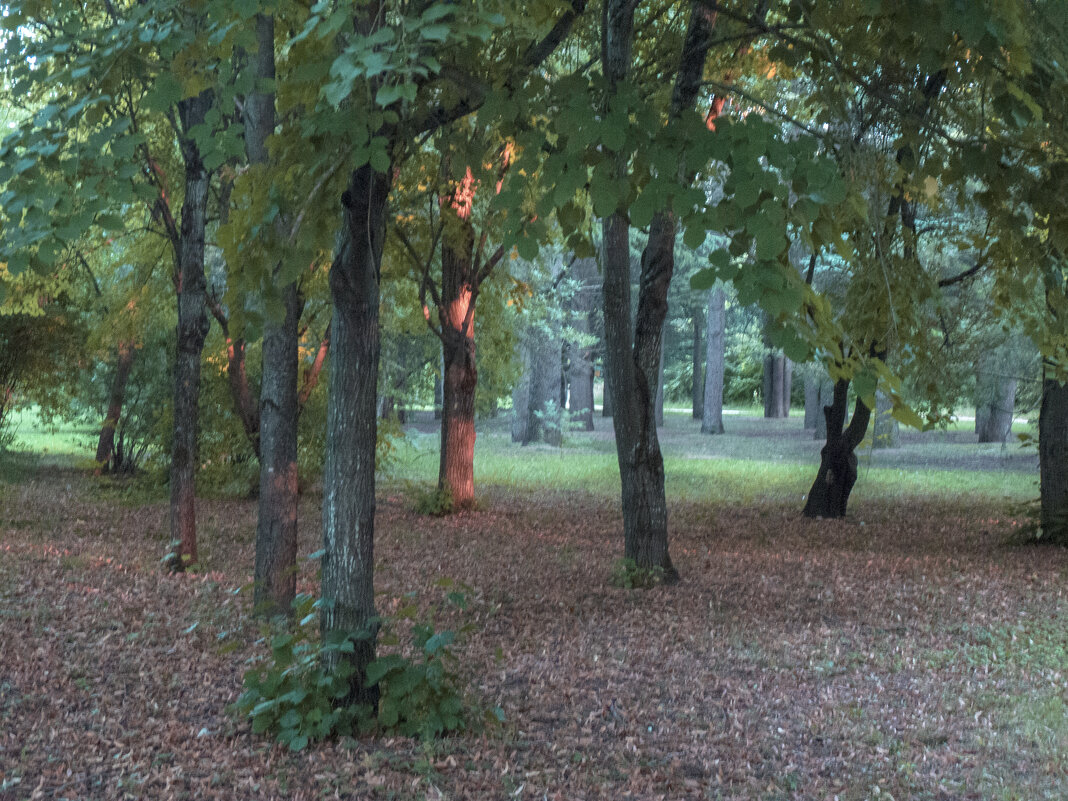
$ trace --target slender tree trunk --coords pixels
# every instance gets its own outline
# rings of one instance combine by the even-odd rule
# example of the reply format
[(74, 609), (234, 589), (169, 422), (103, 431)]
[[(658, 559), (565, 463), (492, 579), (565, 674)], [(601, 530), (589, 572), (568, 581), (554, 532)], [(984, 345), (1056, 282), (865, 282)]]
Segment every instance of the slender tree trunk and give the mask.
[(814, 376), (806, 374), (804, 380), (804, 419), (803, 430), (813, 430), (817, 428), (817, 420), (822, 414), (819, 403), (820, 391), (820, 379)]
[(560, 408), (556, 403), (561, 370), (559, 346), (558, 341), (547, 332), (539, 329), (533, 329), (530, 333), (531, 369), (527, 407), (527, 421), (522, 444), (538, 441), (542, 441), (552, 445), (560, 445), (559, 418), (554, 419), (551, 410)]
[[(377, 704), (377, 686), (366, 687), (365, 670), (375, 654), (374, 553), (376, 410), (380, 347), (379, 330), (379, 280), (391, 170), (381, 174), (365, 164), (353, 172), (343, 197), (344, 223), (341, 246), (330, 271), (330, 290), (334, 305), (323, 497), (322, 630), (324, 640), (351, 639), (355, 652), (344, 657), (354, 668), (349, 698), (338, 702), (354, 701)], [(341, 658), (338, 651), (327, 653), (327, 667)]]
[(664, 423), (664, 414), (665, 396), (664, 378), (666, 354), (665, 353), (665, 344), (662, 333), (660, 357), (658, 361), (655, 406), (656, 423), (658, 427), (663, 427)]
[[(655, 388), (661, 355), (663, 327), (667, 314), (667, 295), (673, 272), (676, 222), (672, 211), (663, 208), (654, 215), (641, 263), (640, 292), (632, 337), (631, 328), (629, 222), (624, 214), (614, 213), (603, 219), (604, 307), (607, 370), (615, 409), (613, 420), (621, 479), (625, 556), (643, 568), (661, 568), (667, 582), (679, 578), (669, 556), (664, 468), (655, 425)], [(676, 118), (691, 108), (698, 93), (715, 20), (714, 11), (702, 4), (693, 4), (671, 99), (671, 117)], [(606, 0), (603, 8), (602, 65), (611, 90), (626, 78), (630, 70), (634, 7), (632, 0)], [(614, 166), (617, 176), (626, 175), (626, 163), (620, 158)], [(679, 176), (684, 182), (690, 180), (690, 172), (680, 164)]]
[[(579, 424), (584, 431), (594, 431), (593, 414), (594, 403), (593, 392), (593, 367), (590, 348), (574, 341), (570, 346), (569, 385), (568, 409), (574, 422)], [(584, 304), (579, 306), (573, 318), (572, 327), (582, 334), (589, 334), (589, 311)]]
[[(267, 318), (264, 328), (261, 388), (258, 421), (258, 449), (260, 473), (254, 583), (254, 609), (267, 616), (288, 613), (295, 595), (298, 522), (297, 426), (300, 405), (298, 395), (299, 361), (299, 320), (304, 306), (296, 282), (289, 282), (278, 289), (285, 315), (282, 320)], [(245, 99), (244, 114), (246, 150), (250, 164), (266, 164), (269, 159), (266, 140), (274, 132), (276, 121), (274, 93), (269, 91), (255, 91)], [(262, 13), (255, 16), (257, 51), (251, 62), (257, 86), (272, 86), (275, 76), (274, 17)], [(284, 247), (287, 233), (283, 215), (276, 218), (275, 233), (280, 246)], [(276, 285), (281, 271), (280, 262), (272, 268)], [(238, 374), (232, 370), (231, 381)]]
[(533, 362), (532, 343), (528, 335), (524, 335), (519, 345), (519, 353), (522, 364), (522, 368), (519, 380), (513, 389), (512, 396), (511, 438), (514, 443), (526, 444), (529, 440), (531, 384), (533, 376)]
[(827, 418), (823, 411), (825, 407), (832, 404), (835, 386), (835, 382), (826, 376), (819, 384), (819, 389), (817, 397), (817, 408), (816, 423), (814, 435), (814, 439), (819, 440), (827, 440)]
[[(108, 472), (111, 468), (111, 464), (115, 451), (114, 446), (115, 432), (119, 422), (125, 398), (126, 388), (135, 358), (136, 349), (132, 342), (122, 342), (118, 344), (117, 366), (110, 390), (106, 415), (100, 432), (96, 454), (97, 471)], [(115, 464), (113, 468), (118, 469), (121, 465)]]
[(227, 338), (227, 377), (232, 401), (248, 440), (257, 458), (260, 459), (260, 415), (259, 404), (254, 403), (246, 368), (246, 343), (244, 339), (232, 340)]
[(1017, 385), (1016, 379), (1004, 375), (1007, 365), (1000, 363), (1008, 361), (1008, 358), (997, 359), (992, 356), (982, 362), (977, 377), (976, 431), (979, 443), (1005, 442), (1011, 432)]
[(695, 311), (692, 317), (692, 347), (691, 354), (692, 374), (691, 391), (692, 413), (693, 419), (703, 419), (703, 403), (704, 381), (703, 368), (705, 354), (702, 347), (702, 333), (699, 314)]
[[(182, 137), (181, 148), (185, 175), (177, 275), (178, 317), (173, 410), (174, 414), (170, 496), (170, 528), (172, 541), (177, 545), (169, 566), (180, 571), (198, 561), (195, 509), (195, 481), (199, 419), (198, 407), (201, 373), (201, 354), (209, 326), (206, 310), (206, 281), (204, 268), (205, 229), (210, 176), (192, 138)], [(209, 91), (182, 101), (177, 105), (182, 129), (186, 132), (203, 123), (214, 98)]]
[(827, 441), (821, 452), (821, 463), (815, 480), (809, 493), (803, 513), (807, 517), (838, 518), (845, 516), (849, 497), (857, 478), (857, 460), (855, 450), (862, 440), (871, 418), (871, 411), (858, 398), (849, 426), (845, 427), (849, 381), (843, 379), (835, 382), (832, 403), (824, 408), (827, 430)]
[(1043, 380), (1039, 422), (1039, 449), (1041, 521), (1044, 539), (1060, 544), (1068, 544), (1068, 386), (1047, 375)]
[(701, 430), (705, 434), (724, 434), (723, 415), (723, 398), (725, 363), (725, 294), (721, 286), (710, 291), (707, 311), (706, 364), (704, 395), (704, 413)]
[(793, 362), (783, 354), (782, 359), (782, 380), (781, 399), (780, 416), (783, 418), (788, 418), (790, 413), (792, 388)]

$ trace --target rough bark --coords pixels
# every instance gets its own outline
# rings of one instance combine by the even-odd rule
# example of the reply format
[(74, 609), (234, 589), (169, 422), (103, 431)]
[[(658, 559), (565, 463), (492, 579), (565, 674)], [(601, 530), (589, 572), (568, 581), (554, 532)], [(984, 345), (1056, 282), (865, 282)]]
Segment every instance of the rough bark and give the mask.
[[(365, 670), (375, 654), (374, 551), (376, 412), (379, 354), (379, 279), (391, 170), (380, 174), (366, 164), (351, 173), (348, 190), (343, 194), (344, 222), (341, 245), (331, 269), (329, 282), (334, 308), (331, 326), (332, 341), (323, 496), (322, 629), (324, 639), (352, 638), (355, 651), (344, 658), (355, 668), (348, 701), (377, 703), (377, 687), (366, 687)], [(328, 665), (340, 658), (338, 652), (327, 653)]]
[(827, 430), (827, 441), (821, 452), (821, 463), (815, 480), (809, 493), (803, 512), (805, 517), (840, 518), (846, 515), (848, 500), (857, 478), (857, 460), (855, 450), (862, 440), (870, 422), (871, 412), (858, 398), (849, 426), (845, 427), (849, 381), (842, 379), (835, 383), (832, 402), (823, 408)]
[[(607, 371), (615, 407), (613, 421), (621, 479), (625, 556), (644, 568), (660, 568), (668, 582), (679, 578), (669, 555), (663, 460), (656, 432), (655, 409), (656, 380), (662, 349), (662, 331), (667, 312), (667, 295), (674, 268), (675, 217), (668, 208), (655, 213), (642, 259), (638, 307), (632, 335), (631, 326), (629, 225), (625, 215), (617, 212), (603, 218), (604, 308)], [(693, 4), (672, 95), (671, 116), (675, 118), (691, 108), (698, 93), (715, 19), (714, 13), (702, 4)], [(611, 89), (627, 77), (630, 67), (635, 3), (630, 0), (607, 0), (603, 7), (602, 64)], [(626, 165), (621, 159), (613, 166), (617, 175), (626, 175)], [(678, 177), (685, 182), (691, 178), (683, 164)]]
[(96, 453), (97, 470), (104, 472), (118, 471), (122, 466), (115, 461), (115, 433), (120, 419), (125, 398), (126, 388), (133, 365), (136, 351), (132, 342), (121, 342), (118, 346), (116, 369), (109, 393), (107, 412), (100, 431)]
[[(185, 177), (177, 267), (177, 295), (178, 315), (173, 410), (174, 414), (172, 456), (170, 478), (170, 531), (175, 550), (169, 563), (173, 570), (182, 570), (198, 560), (195, 511), (195, 481), (199, 419), (198, 408), (201, 374), (201, 354), (209, 326), (206, 310), (206, 281), (204, 267), (205, 229), (210, 175), (204, 165), (198, 148), (192, 138), (182, 135), (181, 148)], [(212, 93), (206, 92), (178, 103), (178, 111), (183, 133), (202, 123), (212, 103)]]
[(475, 394), (477, 383), (473, 313), (477, 294), (473, 272), (474, 229), (470, 219), (450, 199), (442, 204), (443, 212), (452, 216), (442, 243), (442, 285), (440, 311), (442, 348), (444, 368), (438, 488), (450, 492), (455, 507), (462, 508), (471, 506), (474, 502), (473, 458), (476, 435), (474, 422)]
[(705, 358), (706, 364), (702, 421), (701, 432), (708, 434), (724, 434), (723, 415), (723, 399), (725, 364), (725, 293), (720, 286), (710, 291), (707, 310), (707, 329)]
[[(304, 306), (296, 282), (289, 282), (278, 289), (284, 312), (283, 319), (268, 318), (265, 323), (262, 350), (262, 372), (258, 422), (258, 449), (260, 473), (254, 580), (254, 609), (267, 616), (289, 612), (295, 595), (298, 511), (297, 427), (300, 404), (298, 396), (299, 360), (299, 320)], [(246, 153), (251, 164), (266, 164), (269, 158), (267, 139), (274, 132), (276, 121), (274, 93), (267, 91), (255, 91), (245, 98), (244, 111)], [(275, 79), (274, 20), (272, 16), (260, 13), (255, 16), (257, 51), (250, 63), (258, 86), (270, 86)], [(288, 234), (281, 214), (276, 220), (275, 235), (281, 245)], [(277, 284), (281, 265), (277, 263), (272, 269)], [(237, 371), (231, 371), (232, 381)]]
[(692, 317), (692, 338), (691, 361), (692, 370), (691, 397), (692, 415), (693, 419), (702, 419), (703, 413), (704, 375), (703, 367), (706, 355), (703, 348), (701, 323), (699, 314), (695, 311)]
[(658, 360), (656, 392), (655, 401), (655, 416), (657, 427), (663, 427), (664, 423), (665, 388), (664, 384), (665, 362), (665, 346), (662, 333), (660, 358)]
[(1068, 544), (1068, 386), (1047, 375), (1043, 381), (1039, 421), (1039, 450), (1041, 523), (1044, 539), (1061, 544)]

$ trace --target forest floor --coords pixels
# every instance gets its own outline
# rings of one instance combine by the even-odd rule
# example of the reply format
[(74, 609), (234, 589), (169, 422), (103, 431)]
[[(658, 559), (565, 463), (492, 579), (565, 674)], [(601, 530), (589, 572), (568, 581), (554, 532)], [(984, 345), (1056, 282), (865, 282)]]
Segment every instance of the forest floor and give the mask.
[[(412, 489), (430, 458), (409, 454), (400, 478), (380, 488), (376, 541), (378, 605), (388, 615), (415, 592), (426, 609), (442, 597), (442, 576), (468, 585), (468, 609), (441, 612), (438, 625), (470, 628), (454, 648), (473, 700), (501, 707), (507, 720), (484, 731), (425, 744), (393, 736), (317, 744), (296, 755), (273, 744), (228, 712), (249, 661), (264, 651), (244, 592), (252, 566), (255, 502), (205, 499), (198, 505), (203, 571), (175, 577), (159, 569), (168, 539), (164, 500), (26, 456), (10, 458), (0, 474), (0, 800), (149, 798), (288, 799), (856, 799), (1064, 799), (1068, 789), (1068, 552), (1019, 544), (1020, 501), (1029, 494), (1034, 458), (962, 443), (955, 465), (952, 438), (886, 457), (863, 471), (849, 519), (806, 521), (797, 513), (819, 448), (787, 425), (760, 438), (756, 422), (735, 425), (735, 441), (700, 440), (689, 421), (668, 425), (672, 552), (683, 578), (676, 586), (627, 591), (609, 583), (622, 541), (613, 453), (601, 434), (576, 436), (563, 451), (511, 448), (500, 428), (480, 435), (481, 509), (443, 518), (420, 517), (413, 509)], [(312, 490), (302, 501), (301, 553), (318, 550), (319, 496)], [(691, 472), (691, 463), (715, 465), (718, 447), (732, 452), (719, 458), (741, 478)], [(305, 562), (299, 588), (315, 592), (314, 567)]]

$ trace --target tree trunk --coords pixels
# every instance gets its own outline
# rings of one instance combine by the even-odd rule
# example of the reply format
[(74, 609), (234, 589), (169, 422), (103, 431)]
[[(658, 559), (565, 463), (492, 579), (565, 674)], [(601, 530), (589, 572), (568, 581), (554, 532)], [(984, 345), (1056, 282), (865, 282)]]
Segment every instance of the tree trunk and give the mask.
[(259, 440), (260, 446), (260, 475), (254, 587), (254, 609), (267, 616), (289, 613), (295, 595), (298, 534), (298, 490), (297, 445), (298, 402), (297, 389), (299, 357), (298, 350), (298, 327), (303, 305), (295, 284), (289, 284), (282, 289), (285, 317), (281, 322), (269, 321), (264, 330)]
[(232, 340), (227, 337), (227, 376), (232, 400), (246, 436), (257, 458), (260, 459), (260, 413), (258, 404), (254, 403), (246, 368), (246, 343), (244, 339)]
[(821, 463), (815, 480), (809, 493), (803, 512), (806, 517), (836, 518), (845, 517), (849, 496), (857, 478), (857, 460), (855, 450), (862, 440), (871, 418), (871, 411), (858, 398), (849, 426), (844, 428), (849, 381), (842, 379), (835, 383), (832, 403), (824, 408), (827, 431), (827, 441), (821, 452)]
[[(667, 313), (667, 296), (673, 272), (676, 223), (673, 212), (663, 208), (654, 215), (642, 259), (638, 307), (631, 334), (629, 222), (624, 214), (617, 212), (603, 218), (604, 311), (607, 371), (615, 406), (613, 422), (621, 479), (625, 556), (642, 568), (660, 568), (666, 582), (679, 579), (669, 555), (664, 470), (655, 424), (655, 389), (662, 351), (663, 328)], [(692, 108), (699, 89), (716, 15), (701, 3), (693, 5), (672, 93), (670, 116), (674, 119)], [(603, 13), (602, 64), (611, 89), (627, 78), (630, 66), (635, 4), (629, 0), (606, 0)], [(626, 174), (626, 162), (620, 157), (613, 167), (617, 177)], [(685, 164), (679, 166), (679, 179), (685, 183), (693, 179)]]
[[(577, 423), (585, 431), (594, 431), (593, 412), (594, 405), (593, 390), (594, 368), (590, 357), (591, 353), (590, 348), (581, 346), (577, 343), (571, 343), (570, 353), (568, 409), (573, 423)], [(581, 334), (587, 334), (589, 330), (588, 313), (582, 310), (574, 318), (572, 325)]]
[(981, 364), (977, 378), (976, 432), (980, 443), (1005, 442), (1010, 434), (1014, 411), (1017, 380), (1003, 374), (1008, 369), (1007, 358), (997, 359), (992, 357), (987, 359)]
[(665, 346), (662, 333), (660, 356), (658, 362), (655, 407), (656, 423), (658, 427), (663, 427), (664, 423), (664, 410), (665, 400), (664, 396)]
[(691, 395), (692, 415), (693, 419), (703, 419), (703, 399), (704, 385), (703, 364), (705, 355), (702, 346), (702, 333), (699, 316), (695, 311), (692, 317), (692, 341), (691, 360), (692, 368)]
[(607, 357), (605, 363), (603, 384), (602, 397), (602, 417), (612, 417), (614, 413), (614, 405), (612, 401), (611, 388), (610, 380), (608, 375), (607, 362)]
[(1039, 422), (1039, 447), (1041, 522), (1044, 539), (1060, 544), (1068, 544), (1068, 385), (1046, 375), (1043, 380)]
[(725, 363), (725, 294), (721, 286), (710, 291), (707, 309), (706, 368), (701, 432), (708, 434), (724, 434), (723, 415), (723, 398)]
[(814, 439), (819, 440), (827, 440), (827, 418), (823, 411), (825, 407), (833, 403), (833, 395), (836, 383), (827, 376), (820, 381), (818, 390), (816, 407), (817, 409)]
[[(204, 267), (205, 227), (210, 176), (203, 163), (198, 147), (192, 139), (182, 136), (181, 147), (185, 175), (177, 275), (177, 295), (178, 315), (174, 385), (172, 458), (170, 478), (170, 531), (175, 550), (169, 563), (172, 569), (180, 571), (198, 561), (195, 510), (195, 476), (197, 464), (198, 408), (201, 373), (201, 354), (209, 326), (206, 310), (206, 281)], [(213, 100), (210, 91), (198, 96), (180, 101), (178, 111), (183, 132), (203, 123)]]
[(556, 403), (560, 377), (560, 357), (559, 344), (548, 332), (535, 328), (530, 331), (531, 369), (527, 407), (527, 421), (522, 444), (539, 441), (554, 445), (561, 444), (559, 407)]
[(876, 405), (873, 435), (873, 448), (893, 448), (897, 446), (897, 438), (899, 431), (899, 425), (897, 419), (892, 416), (893, 405), (892, 400), (889, 396), (881, 391), (876, 391)]
[(531, 385), (534, 366), (533, 361), (532, 345), (528, 336), (524, 336), (519, 345), (520, 358), (522, 363), (522, 370), (518, 381), (512, 392), (511, 440), (515, 443), (526, 444), (529, 440), (530, 407)]
[(804, 380), (804, 430), (813, 430), (817, 428), (817, 420), (822, 415), (819, 402), (821, 380), (814, 376), (806, 374)]
[(120, 469), (119, 463), (111, 464), (115, 453), (114, 444), (115, 432), (119, 422), (125, 397), (126, 388), (133, 364), (136, 350), (132, 342), (121, 342), (118, 346), (117, 366), (110, 390), (106, 415), (100, 432), (96, 454), (97, 471), (106, 472)]
[[(290, 613), (296, 589), (296, 567), (298, 532), (298, 511), (297, 428), (299, 412), (298, 382), (299, 374), (299, 320), (304, 306), (295, 281), (279, 288), (284, 314), (283, 320), (267, 318), (264, 328), (258, 434), (260, 473), (254, 583), (254, 610), (267, 616)], [(245, 99), (244, 113), (246, 153), (251, 164), (266, 164), (269, 159), (267, 139), (276, 130), (275, 95), (270, 91), (255, 91)], [(251, 63), (257, 87), (272, 86), (275, 78), (275, 26), (273, 17), (262, 13), (255, 16), (257, 51)], [(275, 221), (275, 235), (282, 248), (288, 234), (281, 214)], [(281, 263), (273, 267), (274, 284), (278, 285)]]
[(783, 354), (782, 361), (782, 381), (780, 415), (783, 418), (788, 418), (790, 413), (792, 388), (793, 362)]
[(450, 492), (455, 508), (469, 508), (474, 502), (473, 458), (476, 435), (474, 423), (475, 395), (477, 384), (474, 331), (474, 306), (477, 296), (472, 269), (474, 241), (474, 227), (464, 208), (448, 196), (442, 204), (443, 213), (451, 215), (442, 244), (441, 330), (444, 366), (440, 453), (438, 488)]
[[(377, 703), (377, 686), (366, 687), (365, 670), (375, 654), (374, 551), (376, 417), (377, 385), (380, 349), (379, 316), (379, 278), (392, 167), (382, 174), (365, 164), (353, 172), (343, 197), (344, 223), (341, 246), (330, 271), (329, 282), (334, 305), (325, 462), (323, 485), (322, 633), (325, 641), (351, 640), (355, 651), (344, 658), (354, 667), (350, 695), (338, 704), (352, 702)], [(342, 658), (336, 650), (326, 653), (327, 668)]]

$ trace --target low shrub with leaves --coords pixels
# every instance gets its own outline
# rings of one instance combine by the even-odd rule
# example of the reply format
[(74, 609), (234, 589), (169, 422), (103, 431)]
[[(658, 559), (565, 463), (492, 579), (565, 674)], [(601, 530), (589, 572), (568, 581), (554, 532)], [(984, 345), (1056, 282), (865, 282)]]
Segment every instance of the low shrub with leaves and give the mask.
[(414, 497), (415, 510), (418, 514), (427, 516), (442, 517), (449, 515), (456, 509), (451, 491), (447, 488), (435, 488), (431, 489), (415, 488)]
[(350, 736), (378, 730), (427, 739), (468, 729), (480, 718), (478, 710), (466, 703), (455, 667), (458, 662), (451, 649), (457, 635), (451, 631), (436, 631), (431, 618), (418, 620), (412, 603), (395, 618), (378, 620), (383, 630), (381, 646), (398, 646), (400, 640), (395, 631), (401, 621), (411, 620), (411, 657), (394, 652), (376, 658), (367, 668), (368, 683), (379, 688), (380, 697), (377, 711), (366, 704), (346, 703), (353, 669), (343, 657), (331, 671), (325, 667), (324, 654), (334, 651), (342, 655), (354, 652), (354, 640), (372, 635), (362, 631), (351, 635), (340, 633), (324, 642), (318, 638), (318, 602), (303, 594), (294, 602), (299, 622), (279, 631), (276, 621), (268, 662), (245, 673), (245, 692), (234, 705), (237, 712), (251, 718), (254, 733), (269, 733), (293, 750), (300, 750), (315, 741), (334, 736)]
[(664, 577), (664, 570), (660, 566), (646, 567), (638, 566), (634, 559), (624, 558), (614, 562), (609, 579), (611, 586), (624, 589), (647, 589), (663, 583)]

